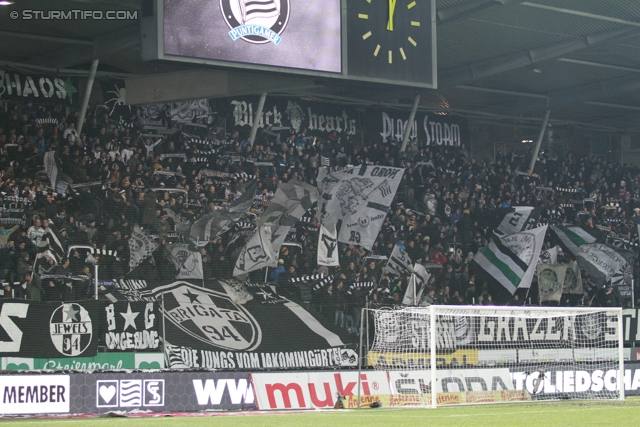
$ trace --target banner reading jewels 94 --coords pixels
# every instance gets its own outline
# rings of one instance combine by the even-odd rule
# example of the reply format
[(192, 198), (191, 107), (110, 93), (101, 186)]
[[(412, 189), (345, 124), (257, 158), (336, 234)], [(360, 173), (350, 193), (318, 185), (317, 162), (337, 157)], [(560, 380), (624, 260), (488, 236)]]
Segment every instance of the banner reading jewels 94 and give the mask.
[(95, 356), (97, 352), (101, 302), (93, 301), (86, 301), (69, 303), (37, 302), (20, 302), (14, 300), (0, 303), (0, 356), (27, 357), (58, 357)]

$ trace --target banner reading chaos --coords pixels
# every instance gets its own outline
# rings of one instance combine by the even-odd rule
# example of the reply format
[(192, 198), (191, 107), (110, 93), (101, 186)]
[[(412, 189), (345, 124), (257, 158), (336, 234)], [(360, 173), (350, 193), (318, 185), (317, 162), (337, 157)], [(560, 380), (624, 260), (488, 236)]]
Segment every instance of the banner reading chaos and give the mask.
[(44, 102), (49, 102), (78, 105), (78, 94), (78, 79), (67, 77), (65, 78), (41, 75), (29, 75), (0, 69), (0, 99), (7, 99)]

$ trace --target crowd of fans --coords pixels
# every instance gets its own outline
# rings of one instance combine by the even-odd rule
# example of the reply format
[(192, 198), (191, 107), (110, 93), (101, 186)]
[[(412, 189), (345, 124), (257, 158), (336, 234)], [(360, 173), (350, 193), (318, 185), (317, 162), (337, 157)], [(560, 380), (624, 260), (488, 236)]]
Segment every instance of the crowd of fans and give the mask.
[[(499, 153), (495, 161), (473, 159), (465, 147), (426, 146), (421, 140), (412, 141), (403, 153), (398, 142), (364, 142), (334, 132), (327, 134), (261, 129), (253, 146), (237, 130), (218, 139), (196, 136), (182, 123), (173, 123), (168, 115), (149, 119), (135, 110), (117, 120), (99, 108), (89, 112), (78, 135), (78, 111), (67, 112), (60, 106), (9, 104), (6, 113), (0, 113), (0, 174), (3, 209), (0, 225), (0, 274), (6, 296), (53, 300), (86, 298), (92, 294), (93, 263), (102, 256), (100, 279), (143, 278), (149, 281), (171, 280), (176, 273), (166, 247), (173, 242), (190, 242), (176, 230), (175, 219), (167, 209), (190, 221), (237, 200), (254, 178), (258, 183), (253, 207), (234, 229), (200, 247), (206, 278), (230, 278), (239, 251), (252, 231), (252, 224), (269, 203), (278, 186), (294, 178), (314, 185), (319, 167), (376, 164), (406, 168), (394, 203), (371, 252), (355, 246), (339, 244), (340, 267), (317, 267), (316, 259), (319, 223), (310, 214), (294, 228), (280, 254), (278, 268), (269, 270), (266, 277), (284, 292), (308, 291), (310, 303), (344, 327), (358, 326), (358, 312), (367, 300), (383, 305), (401, 304), (409, 278), (383, 272), (395, 244), (404, 248), (414, 263), (429, 263), (431, 276), (422, 304), (536, 304), (536, 289), (511, 296), (471, 263), (474, 254), (491, 239), (494, 224), (490, 220), (500, 207), (533, 206), (541, 209), (540, 223), (579, 223), (602, 233), (638, 243), (636, 225), (640, 223), (640, 170), (636, 167), (607, 162), (600, 158), (576, 157), (570, 152), (560, 157), (549, 151), (541, 153), (533, 174), (526, 168), (531, 154)], [(157, 237), (160, 245), (153, 255), (130, 273), (128, 240), (135, 224)], [(88, 254), (77, 248), (59, 259), (38, 251), (48, 227), (53, 230), (64, 248), (74, 245), (88, 246), (105, 251)], [(52, 188), (43, 165), (45, 153), (54, 150), (61, 170), (73, 183), (65, 195)], [(620, 300), (586, 285), (589, 292), (561, 304), (617, 305)], [(325, 275), (316, 282), (292, 283), (291, 279), (321, 273)], [(252, 275), (252, 280), (264, 281), (265, 271)], [(78, 276), (86, 280), (65, 281), (64, 276)], [(557, 244), (548, 233), (546, 247)], [(583, 281), (588, 284), (590, 279), (583, 271)]]

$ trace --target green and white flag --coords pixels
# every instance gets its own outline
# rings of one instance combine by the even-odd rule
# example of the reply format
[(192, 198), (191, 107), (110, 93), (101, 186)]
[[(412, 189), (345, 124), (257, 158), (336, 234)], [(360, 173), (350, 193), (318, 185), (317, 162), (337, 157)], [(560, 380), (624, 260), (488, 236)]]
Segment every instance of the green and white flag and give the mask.
[(582, 228), (578, 226), (562, 225), (555, 226), (551, 226), (552, 231), (556, 234), (564, 250), (571, 254), (573, 258), (576, 258), (579, 252), (579, 247), (583, 245), (595, 243), (597, 239)]
[(538, 228), (505, 236), (494, 236), (494, 240), (488, 245), (480, 249), (474, 258), (475, 262), (508, 290), (513, 295), (518, 288), (529, 288), (535, 272), (536, 266), (543, 243), (547, 225)]

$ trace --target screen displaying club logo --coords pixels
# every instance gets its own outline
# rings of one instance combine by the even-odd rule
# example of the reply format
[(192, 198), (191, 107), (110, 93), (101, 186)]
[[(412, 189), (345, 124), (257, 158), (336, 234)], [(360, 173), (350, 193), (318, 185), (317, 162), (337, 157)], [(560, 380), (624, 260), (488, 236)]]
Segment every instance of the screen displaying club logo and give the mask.
[(92, 321), (87, 310), (79, 304), (73, 303), (67, 303), (59, 306), (53, 313), (50, 320), (50, 336), (53, 344), (60, 353), (66, 356), (77, 356), (82, 354), (89, 346), (92, 340)]
[(247, 42), (257, 44), (272, 43), (277, 46), (282, 42), (281, 35), (288, 23), (290, 14), (290, 5), (289, 0), (220, 0), (220, 6), (225, 21), (231, 30), (228, 33), (232, 40), (236, 40), (241, 39)]

